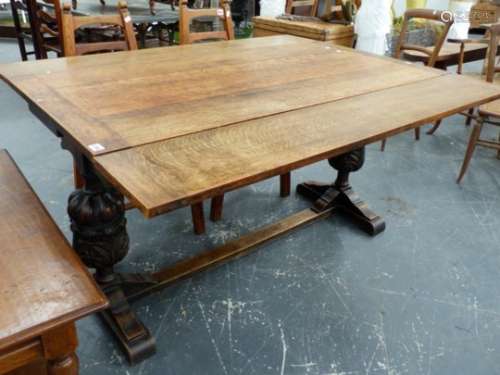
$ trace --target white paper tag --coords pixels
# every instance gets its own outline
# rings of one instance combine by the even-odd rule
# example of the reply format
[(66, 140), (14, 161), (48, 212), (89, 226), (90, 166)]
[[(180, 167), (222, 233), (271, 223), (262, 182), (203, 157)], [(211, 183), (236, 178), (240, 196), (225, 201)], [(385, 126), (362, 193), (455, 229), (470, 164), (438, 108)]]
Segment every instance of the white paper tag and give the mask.
[(224, 17), (224, 10), (220, 8), (218, 8), (217, 11), (217, 15), (220, 17)]
[(100, 152), (105, 150), (105, 147), (98, 143), (93, 144), (89, 145), (88, 144), (88, 148), (93, 152)]
[(227, 18), (230, 18), (231, 17), (231, 13), (230, 10), (227, 10), (226, 15)]
[(124, 19), (125, 24), (126, 23), (130, 23), (131, 22), (131, 18), (128, 14)]

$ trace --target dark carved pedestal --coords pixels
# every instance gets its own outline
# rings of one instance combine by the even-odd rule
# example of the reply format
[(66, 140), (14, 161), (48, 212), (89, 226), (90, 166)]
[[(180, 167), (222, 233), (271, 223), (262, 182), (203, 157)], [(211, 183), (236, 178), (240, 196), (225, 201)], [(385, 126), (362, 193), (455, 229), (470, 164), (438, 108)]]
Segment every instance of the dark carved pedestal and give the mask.
[(314, 182), (305, 182), (297, 186), (297, 193), (306, 197), (314, 201), (312, 209), (316, 212), (321, 212), (327, 209), (332, 208), (341, 212), (353, 219), (362, 229), (371, 235), (376, 235), (382, 232), (385, 228), (385, 223), (382, 218), (370, 210), (366, 205), (353, 190), (349, 183), (349, 174), (358, 170), (363, 166), (365, 154), (365, 149), (361, 148), (351, 152), (329, 159), (329, 164), (339, 172), (336, 181), (332, 184), (325, 184)]
[(360, 169), (364, 161), (364, 149), (359, 149), (352, 152), (330, 159), (329, 163), (338, 171), (338, 176), (334, 184), (303, 183), (297, 186), (297, 192), (315, 201), (312, 209), (307, 209), (224, 244), (177, 263), (154, 273), (134, 274), (119, 274), (114, 271), (114, 266), (128, 254), (129, 239), (126, 229), (124, 197), (111, 187), (106, 185), (96, 174), (91, 164), (81, 155), (75, 159), (85, 182), (85, 189), (76, 190), (69, 198), (68, 208), (73, 234), (73, 246), (87, 267), (96, 269), (95, 278), (109, 299), (110, 307), (102, 316), (120, 342), (130, 362), (134, 364), (155, 353), (155, 341), (148, 330), (138, 319), (127, 302), (165, 287), (176, 281), (248, 253), (259, 245), (301, 226), (328, 216), (333, 212), (340, 211), (350, 216), (368, 233), (375, 235), (385, 230), (385, 222), (370, 210), (366, 206), (353, 191), (348, 180), (349, 174)]
[(89, 167), (84, 173), (86, 184), (84, 189), (76, 190), (70, 195), (68, 203), (68, 212), (71, 222), (71, 229), (73, 233), (73, 247), (87, 267), (96, 269), (95, 278), (110, 301), (110, 308), (103, 313), (103, 317), (115, 334), (123, 346), (128, 358), (131, 363), (136, 363), (155, 353), (155, 341), (148, 330), (137, 318), (128, 303), (123, 287), (129, 282), (133, 284), (143, 284), (149, 282), (143, 278), (126, 276), (115, 273), (113, 267), (127, 255), (129, 246), (129, 239), (126, 229), (125, 207), (123, 196), (111, 187), (105, 186)]

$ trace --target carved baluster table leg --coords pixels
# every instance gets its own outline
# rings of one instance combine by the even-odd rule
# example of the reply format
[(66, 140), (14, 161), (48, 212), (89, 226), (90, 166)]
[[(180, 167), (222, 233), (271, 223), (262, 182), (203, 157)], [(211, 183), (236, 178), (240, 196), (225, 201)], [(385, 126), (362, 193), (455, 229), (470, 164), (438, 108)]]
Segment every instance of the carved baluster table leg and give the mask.
[(95, 173), (89, 163), (85, 162), (82, 171), (85, 181), (85, 188), (74, 191), (70, 196), (68, 203), (68, 211), (71, 221), (71, 229), (73, 233), (73, 247), (87, 267), (96, 269), (95, 278), (110, 300), (110, 309), (104, 312), (103, 316), (123, 346), (130, 362), (137, 362), (155, 353), (155, 341), (147, 329), (138, 319), (128, 304), (126, 296), (122, 288), (122, 278), (113, 269), (114, 265), (122, 260), (128, 254), (129, 240), (126, 228), (124, 197), (111, 187), (106, 185)]
[(385, 223), (381, 217), (369, 210), (367, 206), (352, 189), (349, 182), (349, 174), (358, 170), (364, 165), (365, 149), (361, 148), (338, 156), (328, 160), (330, 165), (338, 171), (337, 180), (332, 184), (325, 184), (314, 182), (308, 182), (297, 185), (297, 192), (302, 195), (314, 201), (313, 210), (317, 212), (333, 207), (355, 220), (363, 230), (372, 235), (377, 235), (385, 229)]

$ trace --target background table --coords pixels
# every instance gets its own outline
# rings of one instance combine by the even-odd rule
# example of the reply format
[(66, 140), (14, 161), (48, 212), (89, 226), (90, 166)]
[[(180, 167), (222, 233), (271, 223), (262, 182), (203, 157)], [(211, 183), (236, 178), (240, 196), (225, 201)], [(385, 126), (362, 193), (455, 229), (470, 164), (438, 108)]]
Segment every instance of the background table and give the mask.
[[(435, 67), (441, 69), (446, 70), (448, 66), (458, 65), (460, 61), (461, 47), (459, 43), (448, 41), (444, 43), (442, 48), (436, 61)], [(463, 63), (466, 63), (485, 59), (487, 49), (487, 45), (481, 44), (465, 44), (463, 52)], [(429, 56), (417, 51), (404, 51), (404, 56), (408, 61), (421, 62), (426, 62)], [(429, 51), (433, 49), (433, 47), (429, 47)], [(500, 53), (500, 46), (499, 51)]]

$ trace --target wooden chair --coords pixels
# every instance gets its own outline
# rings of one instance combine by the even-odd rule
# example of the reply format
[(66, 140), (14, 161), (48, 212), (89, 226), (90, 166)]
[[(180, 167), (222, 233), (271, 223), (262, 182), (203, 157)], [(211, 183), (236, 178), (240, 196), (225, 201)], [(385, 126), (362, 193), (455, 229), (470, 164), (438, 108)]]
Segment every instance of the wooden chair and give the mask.
[[(196, 9), (188, 8), (188, 0), (180, 0), (179, 19), (180, 43), (182, 45), (209, 40), (234, 40), (234, 30), (231, 17), (231, 13), (228, 1), (222, 1), (219, 8), (202, 8)], [(199, 32), (191, 30), (191, 24), (193, 20), (206, 17), (217, 18), (222, 21), (223, 31), (217, 31)], [(204, 218), (203, 201), (191, 206), (192, 216), (195, 234), (201, 234), (205, 232), (205, 222)], [(218, 196), (212, 199), (211, 208), (211, 219), (215, 221), (220, 219), (222, 215), (223, 196)]]
[[(52, 5), (52, 9), (49, 11), (46, 6), (38, 4), (35, 0), (10, 0), (13, 22), (22, 60), (27, 61), (29, 55), (35, 55), (35, 59), (46, 59), (48, 52), (55, 52), (59, 57), (62, 53), (61, 40), (59, 31), (61, 23), (61, 9), (59, 0), (48, 0), (44, 2)], [(19, 10), (27, 13), (30, 26), (29, 33), (23, 28), (18, 14)], [(30, 40), (33, 46), (32, 51), (28, 51), (26, 45), (26, 40)]]
[[(430, 67), (434, 66), (439, 55), (441, 49), (446, 39), (448, 32), (454, 21), (452, 17), (448, 17), (449, 13), (447, 12), (428, 9), (412, 9), (405, 12), (401, 31), (397, 45), (395, 54), (395, 58), (400, 59), (402, 54), (404, 55), (404, 51), (415, 51), (423, 54), (427, 56), (426, 65)], [(427, 48), (423, 46), (407, 43), (405, 39), (407, 33), (410, 20), (415, 18), (438, 22), (444, 25), (442, 32), (437, 39), (432, 49)], [(420, 139), (420, 128), (414, 128), (416, 141)], [(386, 139), (384, 139), (381, 146), (381, 150), (385, 151)]]
[(299, 12), (300, 15), (305, 15), (309, 16), (314, 17), (317, 15), (319, 1), (317, 0), (287, 0), (286, 4), (285, 13), (288, 14), (293, 14), (295, 13), (295, 9), (299, 8), (303, 8), (307, 7), (310, 8), (309, 14), (304, 14), (303, 12)]
[[(234, 39), (234, 29), (231, 16), (230, 3), (228, 0), (221, 0), (220, 6), (217, 8), (202, 8), (196, 9), (188, 8), (188, 0), (181, 0), (180, 4), (179, 17), (180, 45), (196, 43), (197, 42), (211, 40), (230, 40)], [(207, 17), (217, 18), (221, 20), (223, 26), (223, 30), (202, 31), (202, 32), (191, 30), (191, 24), (193, 20)]]
[[(218, 39), (223, 40), (230, 40), (234, 39), (234, 32), (229, 5), (229, 1), (223, 0), (220, 4), (220, 8), (206, 8), (196, 9), (188, 8), (188, 0), (181, 0), (180, 5), (180, 21), (179, 25), (180, 33), (180, 44), (191, 44), (195, 42)], [(192, 20), (200, 17), (218, 17), (222, 22), (224, 30), (220, 31), (215, 31), (201, 32), (191, 31), (190, 27)], [(203, 201), (191, 206), (194, 229), (195, 234), (201, 234), (205, 232), (205, 224), (203, 206)], [(210, 216), (210, 220), (217, 221), (221, 219), (222, 215), (224, 195), (220, 195), (213, 198), (211, 202)], [(280, 177), (280, 195), (284, 197), (290, 195), (290, 173), (286, 173)]]
[[(64, 57), (107, 52), (137, 50), (137, 44), (131, 18), (128, 12), (127, 5), (122, 2), (118, 2), (118, 15), (94, 16), (73, 16), (70, 5), (65, 3), (62, 15), (63, 45)], [(120, 30), (120, 34), (124, 37), (118, 40), (76, 43), (75, 32), (81, 28), (98, 26), (115, 27)]]
[(0, 294), (2, 298), (0, 312), (0, 374), (53, 375), (78, 375), (78, 359), (75, 352), (78, 344), (75, 321), (108, 306), (106, 298), (97, 287), (89, 273), (49, 215), (9, 155), (5, 150), (0, 150), (0, 199), (4, 202), (0, 206), (0, 262), (2, 269), (0, 276)]
[(62, 31), (62, 14), (61, 5), (59, 0), (44, 0), (47, 4), (51, 4), (53, 8), (51, 11), (41, 8), (37, 10), (38, 33), (37, 37), (41, 39), (39, 42), (42, 47), (41, 50), (42, 58), (46, 60), (48, 52), (53, 52), (60, 56), (63, 54), (61, 29)]
[[(457, 179), (457, 183), (461, 182), (467, 170), (474, 151), (477, 145), (495, 149), (497, 150), (497, 158), (500, 159), (500, 132), (498, 137), (498, 141), (481, 139), (480, 136), (484, 124), (488, 124), (500, 126), (500, 99), (486, 104), (479, 107), (476, 121), (471, 133), (465, 155), (464, 160)], [(496, 60), (497, 50), (500, 40), (500, 23), (489, 26), (489, 43), (485, 78), (487, 82), (494, 84), (499, 84), (500, 80), (496, 81), (495, 78), (496, 73), (500, 72), (500, 64)]]

